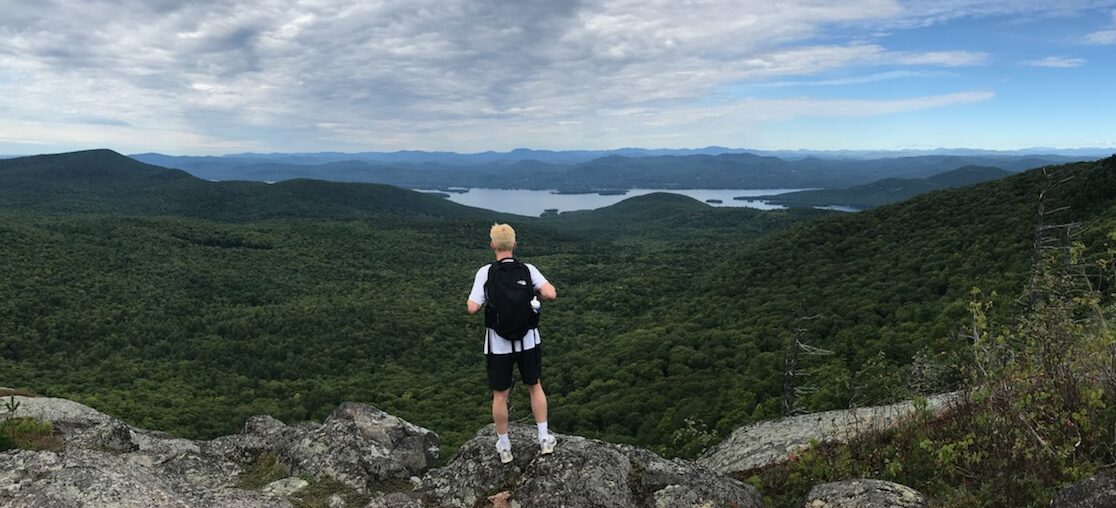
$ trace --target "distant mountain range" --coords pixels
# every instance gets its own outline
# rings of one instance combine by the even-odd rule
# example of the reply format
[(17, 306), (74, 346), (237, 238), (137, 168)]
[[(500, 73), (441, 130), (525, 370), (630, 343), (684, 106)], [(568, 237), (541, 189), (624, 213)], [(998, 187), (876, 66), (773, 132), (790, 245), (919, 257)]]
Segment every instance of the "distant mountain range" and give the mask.
[[(747, 154), (627, 157), (614, 155), (575, 164), (556, 164), (532, 161), (471, 166), (454, 166), (435, 164), (385, 165), (359, 161), (343, 161), (311, 166), (262, 162), (237, 167), (222, 157), (197, 158), (145, 157), (154, 160), (200, 163), (193, 171), (169, 169), (129, 158), (107, 149), (0, 160), (0, 207), (75, 212), (95, 212), (127, 208), (133, 212), (238, 220), (290, 217), (344, 217), (418, 215), (449, 217), (499, 217), (495, 212), (461, 206), (431, 194), (415, 193), (396, 187), (435, 188), (478, 186), (501, 188), (561, 189), (567, 191), (632, 188), (821, 188), (772, 196), (765, 201), (792, 207), (823, 207), (836, 204), (864, 210), (900, 201), (934, 190), (964, 186), (1000, 178), (1026, 168), (1051, 164), (1059, 156), (1029, 157), (929, 156), (867, 160), (784, 159)], [(993, 162), (997, 165), (965, 165), (975, 161)], [(705, 206), (687, 199), (685, 206)]]
[(148, 215), (170, 215), (233, 221), (285, 218), (319, 218), (389, 216), (419, 217), (423, 216), (494, 219), (502, 216), (494, 212), (456, 204), (437, 196), (386, 185), (366, 184), (348, 184), (302, 179), (295, 179), (272, 185), (256, 182), (211, 182), (197, 178), (184, 171), (155, 166), (137, 161), (110, 150), (101, 149), (60, 154), (34, 156), (0, 160), (0, 209), (60, 213), (132, 213)]
[(475, 153), (462, 153), (439, 151), (358, 152), (246, 153), (201, 157), (173, 156), (156, 153), (135, 154), (131, 156), (145, 162), (173, 167), (177, 164), (198, 164), (228, 162), (240, 164), (271, 163), (301, 165), (315, 165), (344, 161), (362, 161), (386, 164), (424, 164), (475, 165), (534, 161), (558, 164), (575, 164), (609, 156), (640, 157), (739, 154), (744, 153), (792, 160), (808, 158), (829, 159), (879, 159), (924, 156), (970, 156), (993, 157), (1056, 156), (1077, 160), (1102, 158), (1116, 152), (1114, 148), (1084, 148), (1062, 149), (1041, 147), (1004, 151), (976, 149), (952, 149), (948, 148), (892, 150), (762, 150), (712, 146), (703, 148), (681, 149), (665, 149), (624, 148), (609, 150), (580, 150), (558, 151), (521, 148), (505, 152), (490, 151)]
[(212, 157), (181, 157), (150, 153), (131, 156), (137, 160), (156, 165), (184, 170), (200, 178), (219, 181), (238, 180), (275, 182), (303, 178), (343, 182), (381, 183), (414, 188), (441, 189), (455, 187), (554, 189), (565, 191), (644, 188), (678, 189), (691, 188), (844, 188), (866, 184), (885, 178), (924, 178), (966, 166), (987, 166), (1015, 172), (1041, 166), (1096, 159), (1107, 154), (1100, 150), (1085, 149), (1076, 155), (1013, 153), (978, 151), (968, 154), (860, 158), (870, 152), (826, 152), (826, 157), (814, 156), (815, 152), (787, 152), (784, 158), (736, 149), (711, 147), (702, 149), (684, 150), (543, 151), (522, 149), (504, 153), (490, 152), (467, 154), (440, 152), (247, 154)]

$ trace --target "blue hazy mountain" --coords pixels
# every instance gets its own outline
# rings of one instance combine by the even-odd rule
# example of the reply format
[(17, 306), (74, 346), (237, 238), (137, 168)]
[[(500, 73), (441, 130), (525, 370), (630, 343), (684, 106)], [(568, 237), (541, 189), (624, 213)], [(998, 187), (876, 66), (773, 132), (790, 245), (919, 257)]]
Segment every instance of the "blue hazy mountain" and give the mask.
[(379, 184), (351, 184), (305, 179), (292, 179), (274, 185), (243, 181), (212, 182), (197, 178), (185, 171), (143, 163), (109, 150), (101, 149), (68, 153), (23, 157), (0, 160), (0, 208), (35, 213), (47, 212), (56, 213), (138, 213), (148, 215), (171, 215), (226, 220), (250, 220), (287, 217), (312, 218), (389, 216), (494, 219), (502, 216), (493, 212), (460, 205), (430, 194)]
[(1040, 166), (1100, 158), (1083, 156), (983, 153), (968, 155), (924, 155), (880, 158), (822, 157), (795, 151), (796, 157), (781, 157), (718, 147), (689, 150), (665, 150), (625, 149), (609, 151), (571, 151), (519, 150), (470, 154), (443, 152), (340, 153), (240, 154), (216, 157), (171, 156), (151, 153), (132, 156), (142, 162), (184, 170), (200, 178), (212, 180), (244, 180), (273, 182), (304, 178), (343, 182), (379, 183), (418, 188), (476, 187), (577, 190), (632, 188), (844, 188), (866, 184), (885, 178), (924, 178), (966, 166), (995, 167), (1012, 173)]

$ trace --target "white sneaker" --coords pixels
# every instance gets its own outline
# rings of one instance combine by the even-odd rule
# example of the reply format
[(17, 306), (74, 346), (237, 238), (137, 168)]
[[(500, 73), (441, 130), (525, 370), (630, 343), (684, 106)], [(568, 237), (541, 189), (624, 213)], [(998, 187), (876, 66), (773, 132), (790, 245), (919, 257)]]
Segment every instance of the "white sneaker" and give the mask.
[(557, 443), (556, 439), (553, 435), (549, 435), (540, 441), (540, 455), (552, 454)]
[(498, 440), (496, 444), (496, 449), (500, 458), (501, 464), (506, 464), (512, 462), (513, 456), (511, 450), (510, 445), (506, 447), (501, 446), (501, 444)]

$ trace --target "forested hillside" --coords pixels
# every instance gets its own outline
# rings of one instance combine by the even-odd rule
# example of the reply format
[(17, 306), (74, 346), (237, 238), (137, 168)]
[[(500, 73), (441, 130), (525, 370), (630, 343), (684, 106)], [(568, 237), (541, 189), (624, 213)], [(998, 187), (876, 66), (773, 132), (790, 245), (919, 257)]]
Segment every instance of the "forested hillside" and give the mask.
[(432, 195), (416, 193), (386, 185), (372, 184), (341, 184), (316, 180), (296, 179), (270, 185), (259, 182), (211, 182), (199, 179), (183, 171), (144, 164), (109, 150), (93, 150), (55, 155), (47, 155), (0, 160), (0, 207), (38, 212), (168, 215), (239, 221), (275, 218), (347, 218), (390, 215), (486, 218), (497, 217), (493, 212), (458, 205)]
[(924, 193), (949, 188), (967, 186), (1008, 176), (1010, 172), (994, 167), (967, 166), (924, 178), (909, 179), (899, 178), (886, 178), (869, 184), (842, 189), (824, 189), (800, 191), (780, 194), (766, 198), (767, 202), (789, 206), (846, 206), (861, 210), (903, 201)]
[[(611, 439), (658, 434), (660, 442), (671, 439), (666, 430), (683, 428), (687, 419), (700, 424), (697, 429), (722, 434), (744, 421), (779, 416), (786, 346), (796, 329), (803, 328), (802, 342), (834, 351), (836, 355), (803, 360), (809, 375), (800, 381), (816, 391), (799, 399), (801, 409), (816, 410), (885, 401), (907, 394), (901, 371), (921, 351), (928, 360), (947, 366), (956, 363), (950, 357), (965, 345), (950, 336), (964, 322), (973, 287), (997, 295), (997, 312), (1016, 313), (1028, 270), (1038, 192), (1048, 180), (1039, 170), (1006, 179), (957, 190), (944, 191), (862, 213), (823, 218), (765, 238), (724, 258), (702, 257), (703, 262), (679, 268), (678, 279), (659, 306), (642, 307), (636, 327), (602, 343), (588, 340), (578, 347), (586, 359), (612, 354), (625, 360), (570, 379), (567, 406), (579, 423), (604, 432)], [(1048, 206), (1070, 206), (1059, 220), (1083, 222), (1089, 243), (1098, 244), (1116, 217), (1116, 159), (1051, 168), (1052, 179), (1074, 177), (1051, 193)], [(946, 369), (940, 381), (946, 384), (957, 378)], [(630, 396), (648, 385), (647, 396)], [(657, 423), (646, 415), (662, 415)]]
[[(5, 383), (78, 400), (141, 425), (197, 438), (233, 432), (249, 414), (270, 413), (286, 421), (322, 417), (341, 400), (364, 400), (438, 432), (451, 450), (489, 419), (481, 352), (481, 321), (462, 312), (473, 272), (488, 260), (486, 228), (501, 216), (400, 189), (303, 181), (289, 187), (242, 183), (216, 184), (155, 167), (108, 160), (96, 177), (84, 178), (77, 162), (53, 159), (0, 161), (0, 255), (5, 261), (0, 290), (0, 376)], [(1029, 242), (1038, 191), (1047, 179), (1034, 171), (973, 187), (939, 192), (859, 214), (718, 209), (671, 195), (642, 196), (602, 210), (541, 219), (511, 218), (520, 233), (521, 256), (537, 264), (559, 289), (560, 299), (543, 308), (544, 375), (555, 429), (652, 447), (669, 454), (690, 455), (740, 423), (779, 415), (785, 345), (795, 328), (806, 328), (803, 340), (837, 353), (813, 365), (816, 392), (800, 401), (803, 408), (820, 409), (885, 400), (895, 395), (896, 375), (923, 348), (934, 358), (958, 349), (950, 334), (961, 322), (973, 286), (998, 291), (1007, 313), (1029, 267)], [(1049, 200), (1070, 209), (1065, 217), (1089, 224), (1092, 239), (1116, 216), (1116, 159), (1052, 168), (1055, 179), (1073, 175)], [(526, 397), (517, 394), (513, 417), (528, 417)], [(215, 198), (199, 202), (198, 191)]]

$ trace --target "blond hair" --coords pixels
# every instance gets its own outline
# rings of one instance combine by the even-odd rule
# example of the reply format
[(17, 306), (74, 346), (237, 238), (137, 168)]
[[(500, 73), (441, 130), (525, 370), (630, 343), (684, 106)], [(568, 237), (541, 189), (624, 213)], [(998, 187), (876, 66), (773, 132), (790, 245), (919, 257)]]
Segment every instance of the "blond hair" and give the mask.
[(514, 229), (509, 224), (494, 224), (490, 231), (490, 237), (493, 248), (498, 251), (512, 251), (516, 245), (516, 238)]

